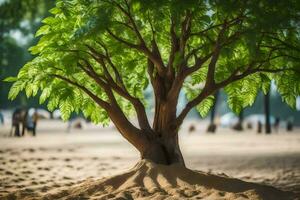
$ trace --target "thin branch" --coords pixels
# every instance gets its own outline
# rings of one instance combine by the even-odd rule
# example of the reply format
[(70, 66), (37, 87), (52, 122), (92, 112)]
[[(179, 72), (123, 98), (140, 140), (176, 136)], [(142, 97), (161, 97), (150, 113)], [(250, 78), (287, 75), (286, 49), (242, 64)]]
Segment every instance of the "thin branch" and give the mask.
[(214, 49), (212, 57), (208, 67), (208, 69), (206, 81), (207, 86), (210, 87), (214, 85), (215, 83), (215, 72), (216, 64), (218, 60), (220, 54), (221, 48), (221, 42), (223, 38), (225, 32), (228, 27), (228, 25), (226, 21), (225, 21), (223, 25), (221, 30), (218, 35), (217, 38)]
[(299, 52), (300, 51), (300, 47), (295, 46), (284, 41), (276, 37), (270, 35), (266, 35), (266, 37), (270, 37), (268, 38), (275, 40), (279, 42), (283, 45), (289, 48)]
[(200, 36), (207, 32), (211, 30), (219, 27), (224, 26), (225, 23), (227, 23), (228, 26), (231, 26), (239, 23), (245, 16), (244, 17), (242, 13), (241, 15), (231, 20), (228, 21), (228, 22), (219, 23), (221, 24), (212, 25), (209, 27), (205, 29), (198, 32), (191, 33), (190, 35), (193, 36)]
[(109, 34), (110, 35), (115, 39), (120, 42), (128, 46), (128, 47), (140, 50), (141, 48), (141, 46), (136, 44), (131, 43), (122, 38), (121, 38), (117, 36), (109, 29), (107, 29), (107, 31)]

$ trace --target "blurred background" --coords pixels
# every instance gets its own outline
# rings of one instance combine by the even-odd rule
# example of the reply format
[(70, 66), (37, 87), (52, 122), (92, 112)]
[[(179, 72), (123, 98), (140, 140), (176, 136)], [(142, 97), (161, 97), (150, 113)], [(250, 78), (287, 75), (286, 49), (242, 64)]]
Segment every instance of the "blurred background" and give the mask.
[[(113, 125), (104, 128), (100, 125), (93, 125), (78, 115), (73, 115), (69, 122), (61, 122), (59, 109), (49, 113), (45, 104), (39, 105), (38, 98), (27, 99), (24, 93), (20, 94), (14, 102), (7, 99), (11, 84), (1, 81), (7, 76), (16, 76), (20, 68), (32, 58), (27, 49), (36, 43), (38, 38), (34, 37), (36, 31), (41, 24), (41, 20), (49, 14), (48, 10), (54, 5), (54, 1), (44, 0), (0, 0), (0, 184), (0, 195), (11, 195), (21, 198), (32, 195), (37, 192), (44, 193), (56, 188), (71, 185), (87, 178), (97, 178), (116, 173), (132, 166), (139, 158), (138, 152), (125, 141), (117, 132)], [(300, 96), (297, 100), (297, 109), (293, 110), (283, 103), (280, 96), (276, 91), (276, 85), (272, 84), (270, 92), (265, 95), (260, 92), (253, 106), (245, 109), (238, 115), (231, 112), (226, 103), (226, 96), (222, 90), (215, 94), (216, 102), (208, 116), (203, 119), (194, 109), (189, 115), (180, 132), (180, 141), (183, 153), (188, 167), (208, 172), (222, 173), (249, 181), (272, 185), (285, 190), (291, 190), (300, 193)], [(23, 114), (25, 109), (27, 119), (23, 121), (28, 130), (24, 132), (24, 137), (12, 137), (22, 135), (21, 125), (13, 126)], [(147, 113), (152, 116), (153, 110), (152, 92), (150, 86), (145, 92), (146, 98), (150, 101)], [(182, 92), (177, 110), (181, 110), (187, 101)], [(204, 134), (208, 132), (216, 134)]]

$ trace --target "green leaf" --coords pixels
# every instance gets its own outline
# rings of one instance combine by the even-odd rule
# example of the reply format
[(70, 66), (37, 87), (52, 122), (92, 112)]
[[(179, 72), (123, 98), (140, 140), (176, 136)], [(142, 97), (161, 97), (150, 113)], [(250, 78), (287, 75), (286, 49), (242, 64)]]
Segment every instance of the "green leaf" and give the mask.
[(45, 25), (40, 28), (39, 29), (36, 33), (35, 37), (38, 37), (39, 36), (48, 34), (50, 31), (50, 26), (49, 25)]
[(19, 79), (16, 77), (8, 77), (3, 80), (5, 82), (15, 82)]
[(209, 96), (202, 101), (201, 103), (196, 106), (197, 111), (200, 113), (201, 117), (204, 117), (202, 118), (206, 117), (209, 112), (211, 108), (214, 104), (214, 97), (215, 96), (211, 95)]
[(73, 107), (70, 101), (68, 100), (64, 100), (66, 101), (61, 101), (59, 105), (59, 108), (61, 112), (61, 116), (64, 121), (67, 121), (69, 118), (73, 110)]
[(284, 99), (287, 104), (292, 108), (295, 109), (296, 107), (296, 101), (297, 97), (292, 95), (287, 95), (289, 96), (285, 96)]
[(26, 84), (26, 82), (21, 80), (19, 80), (15, 82), (10, 89), (8, 96), (9, 99), (12, 100), (16, 98), (19, 93), (20, 92), (25, 88)]
[(59, 103), (59, 100), (58, 96), (50, 96), (49, 101), (48, 99), (47, 109), (50, 111), (54, 111), (57, 107)]
[(271, 82), (270, 78), (266, 75), (264, 74), (260, 74), (262, 82), (262, 90), (264, 94), (267, 94), (271, 87)]
[(43, 89), (41, 95), (40, 96), (39, 103), (41, 104), (45, 102), (46, 100), (51, 94), (52, 89), (49, 87), (47, 87)]

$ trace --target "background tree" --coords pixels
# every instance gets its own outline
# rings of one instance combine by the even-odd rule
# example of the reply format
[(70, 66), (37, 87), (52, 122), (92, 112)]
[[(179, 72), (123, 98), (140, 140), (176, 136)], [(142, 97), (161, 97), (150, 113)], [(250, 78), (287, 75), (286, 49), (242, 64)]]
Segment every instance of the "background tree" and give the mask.
[[(95, 123), (112, 121), (123, 136), (140, 151), (141, 157), (163, 164), (179, 163), (184, 164), (178, 141), (178, 131), (186, 116), (195, 106), (201, 115), (206, 115), (213, 103), (213, 94), (219, 89), (224, 88), (228, 96), (228, 103), (232, 110), (238, 113), (242, 108), (252, 104), (259, 90), (265, 88), (273, 78), (284, 101), (295, 107), (296, 96), (300, 94), (299, 55), (295, 49), (299, 49), (299, 1), (221, 1), (215, 0), (205, 1), (195, 0), (183, 1), (155, 0), (151, 1), (139, 0), (74, 0), (66, 1), (58, 0), (55, 7), (50, 10), (52, 16), (43, 20), (44, 24), (35, 35), (41, 37), (37, 45), (29, 49), (37, 57), (23, 67), (16, 78), (8, 78), (7, 81), (15, 81), (10, 91), (9, 98), (14, 99), (20, 91), (25, 90), (27, 96), (35, 96), (41, 89), (40, 102), (48, 101), (48, 108), (52, 110), (59, 106), (63, 119), (67, 119), (73, 111), (82, 112)], [(146, 114), (143, 92), (150, 82), (155, 95), (155, 113), (152, 126)], [(177, 113), (178, 96), (182, 88), (185, 88), (189, 101), (183, 110)], [(129, 115), (136, 113), (139, 125), (135, 126), (129, 119)]]
[(208, 133), (215, 133), (217, 126), (215, 123), (215, 117), (217, 108), (218, 100), (219, 92), (221, 91), (217, 90), (214, 95), (214, 102), (212, 107), (210, 111), (210, 120), (207, 130)]
[[(8, 101), (7, 98), (8, 92), (11, 84), (2, 82), (5, 77), (11, 76), (15, 76), (23, 65), (33, 57), (26, 51), (33, 43), (37, 39), (34, 38), (32, 33), (36, 32), (41, 23), (39, 20), (47, 15), (47, 10), (55, 4), (51, 1), (43, 0), (6, 0), (0, 2), (0, 76), (1, 83), (0, 86), (0, 109), (7, 108), (11, 106), (24, 105), (28, 103), (31, 104), (35, 102), (33, 101), (28, 102), (25, 95), (20, 95), (16, 101), (12, 102)], [(37, 100), (36, 104), (38, 104)]]
[(232, 127), (233, 129), (238, 131), (242, 131), (244, 130), (243, 126), (244, 116), (244, 110), (241, 110), (238, 115), (238, 120), (234, 126)]
[(265, 133), (267, 134), (271, 134), (271, 126), (270, 117), (271, 119), (270, 112), (270, 87), (265, 95), (264, 93), (264, 104), (265, 120)]

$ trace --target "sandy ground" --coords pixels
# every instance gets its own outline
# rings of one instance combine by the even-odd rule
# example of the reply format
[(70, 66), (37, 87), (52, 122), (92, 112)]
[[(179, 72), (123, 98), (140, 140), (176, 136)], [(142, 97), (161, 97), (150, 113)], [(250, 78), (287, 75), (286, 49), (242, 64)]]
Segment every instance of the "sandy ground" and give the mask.
[[(139, 159), (138, 152), (121, 137), (113, 127), (103, 128), (99, 126), (85, 125), (82, 130), (73, 130), (66, 133), (67, 125), (59, 121), (44, 120), (39, 123), (37, 137), (33, 137), (29, 134), (22, 138), (16, 138), (8, 137), (9, 126), (0, 127), (0, 199), (4, 197), (11, 199), (22, 199), (29, 198), (35, 195), (65, 191), (72, 186), (87, 180), (93, 181), (126, 171), (137, 163)], [(180, 134), (181, 147), (188, 168), (240, 179), (246, 181), (269, 185), (288, 191), (292, 191), (300, 196), (300, 129), (295, 129), (291, 134), (280, 130), (280, 133), (269, 135), (257, 135), (254, 131), (236, 132), (220, 128), (215, 135), (203, 134), (206, 124), (189, 120), (183, 127)], [(192, 134), (188, 134), (188, 127), (193, 123), (197, 128)]]

